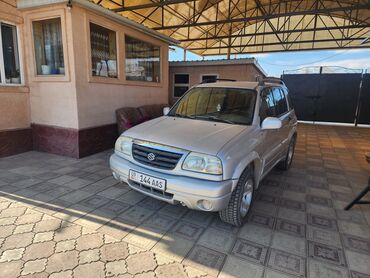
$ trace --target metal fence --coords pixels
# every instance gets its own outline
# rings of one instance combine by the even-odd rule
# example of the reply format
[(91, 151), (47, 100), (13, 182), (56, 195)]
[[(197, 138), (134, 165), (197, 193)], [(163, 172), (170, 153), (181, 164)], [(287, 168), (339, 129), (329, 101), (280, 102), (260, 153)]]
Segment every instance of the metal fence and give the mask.
[(309, 67), (291, 71), (285, 71), (282, 77), (290, 92), (297, 116), (299, 120), (308, 121), (332, 122), (362, 124), (370, 124), (370, 71), (337, 67)]

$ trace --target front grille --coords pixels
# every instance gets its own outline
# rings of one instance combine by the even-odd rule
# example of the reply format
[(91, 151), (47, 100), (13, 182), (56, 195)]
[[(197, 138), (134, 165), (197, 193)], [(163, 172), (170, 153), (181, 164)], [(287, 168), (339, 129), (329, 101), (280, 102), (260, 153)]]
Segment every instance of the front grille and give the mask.
[[(143, 145), (139, 145), (134, 143), (132, 147), (132, 154), (134, 159), (139, 162), (143, 164), (162, 169), (171, 170), (175, 168), (182, 155), (181, 153), (169, 152), (170, 151), (161, 150), (149, 147)], [(148, 160), (148, 154), (151, 153), (155, 155), (155, 160)]]

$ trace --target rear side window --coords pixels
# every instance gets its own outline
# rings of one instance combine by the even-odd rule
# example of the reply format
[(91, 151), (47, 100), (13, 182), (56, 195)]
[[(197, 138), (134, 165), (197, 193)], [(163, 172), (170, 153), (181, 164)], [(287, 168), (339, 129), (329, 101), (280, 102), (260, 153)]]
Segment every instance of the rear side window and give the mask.
[(262, 92), (261, 97), (261, 102), (260, 113), (261, 123), (265, 118), (270, 117), (275, 117), (277, 116), (276, 112), (276, 108), (273, 96), (273, 92), (272, 88), (267, 88)]
[(288, 107), (285, 95), (282, 90), (279, 89), (281, 88), (276, 87), (274, 88), (273, 89), (273, 96), (275, 101), (276, 111), (277, 116), (279, 116), (285, 114), (287, 111), (288, 113)]
[(293, 106), (291, 97), (287, 89), (284, 88), (283, 90), (282, 88), (280, 89), (284, 92), (287, 102), (288, 102), (288, 106), (289, 108), (287, 109), (292, 110), (293, 108)]

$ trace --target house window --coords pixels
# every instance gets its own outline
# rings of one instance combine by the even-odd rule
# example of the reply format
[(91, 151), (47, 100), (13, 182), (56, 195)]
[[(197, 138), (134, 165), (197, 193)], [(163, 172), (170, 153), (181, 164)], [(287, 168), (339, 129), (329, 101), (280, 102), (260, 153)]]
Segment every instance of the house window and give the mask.
[(17, 34), (17, 30), (16, 26), (0, 22), (0, 38), (1, 45), (0, 50), (0, 84), (20, 84), (21, 82), (20, 66)]
[(216, 82), (217, 78), (218, 80), (218, 75), (214, 75), (209, 74), (205, 75), (202, 75), (201, 80), (202, 83), (212, 83)]
[(61, 22), (61, 18), (55, 18), (51, 19), (43, 20), (33, 22), (33, 30), (34, 42), (36, 65), (37, 75), (64, 75), (65, 71), (64, 65), (63, 48), (62, 39)]
[(126, 55), (125, 60), (126, 64), (125, 68), (126, 76), (126, 80), (141, 81), (153, 82), (160, 83), (160, 47), (147, 42), (145, 42), (129, 36), (125, 36), (125, 51)]
[(92, 23), (90, 23), (90, 36), (91, 48), (92, 70), (92, 76), (99, 76), (115, 78), (117, 77), (117, 61), (116, 38), (116, 32)]
[(174, 88), (173, 93), (174, 91), (174, 97), (181, 97), (189, 88), (189, 74), (175, 74), (174, 77)]

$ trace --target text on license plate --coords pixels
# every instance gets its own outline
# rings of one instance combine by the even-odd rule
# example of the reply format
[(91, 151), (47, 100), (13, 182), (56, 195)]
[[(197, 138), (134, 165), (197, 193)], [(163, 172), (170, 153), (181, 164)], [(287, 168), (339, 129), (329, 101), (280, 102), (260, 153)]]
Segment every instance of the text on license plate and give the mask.
[(166, 180), (157, 178), (144, 174), (137, 172), (133, 170), (130, 170), (129, 173), (129, 179), (131, 180), (147, 186), (152, 187), (156, 189), (164, 191), (165, 189), (166, 184)]

